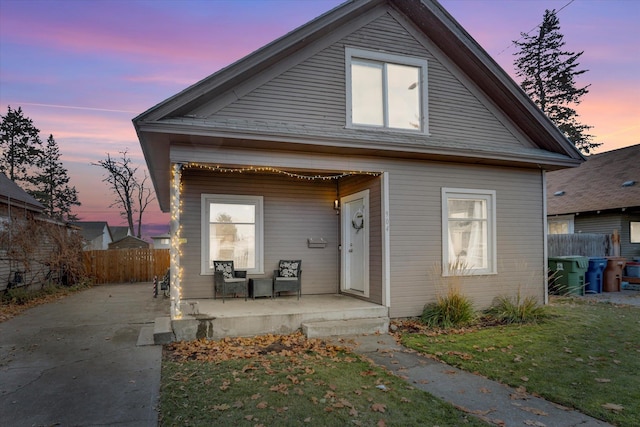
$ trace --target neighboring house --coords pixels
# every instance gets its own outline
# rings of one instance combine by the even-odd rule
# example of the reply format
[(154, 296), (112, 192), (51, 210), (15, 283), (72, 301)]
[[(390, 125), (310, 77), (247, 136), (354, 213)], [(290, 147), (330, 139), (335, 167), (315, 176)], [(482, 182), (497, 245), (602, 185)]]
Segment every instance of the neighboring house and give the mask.
[(153, 242), (153, 248), (156, 249), (169, 249), (170, 247), (170, 233), (166, 233), (161, 235), (151, 237), (151, 238)]
[[(51, 232), (71, 233), (74, 229), (69, 225), (51, 218), (44, 214), (44, 206), (5, 175), (0, 172), (0, 290), (5, 290), (9, 286), (40, 285), (47, 279), (50, 272), (52, 259), (57, 256), (59, 249), (55, 241), (50, 240)], [(33, 239), (33, 235), (37, 235), (37, 239)]]
[(585, 159), (512, 80), (437, 2), (429, 0), (367, 0), (347, 2), (144, 112), (133, 120), (162, 210), (172, 214), (171, 231), (180, 247), (172, 247), (172, 284), (172, 316), (179, 319), (181, 299), (213, 298), (213, 259), (231, 259), (251, 277), (270, 277), (281, 259), (302, 259), (302, 295), (340, 293), (387, 307), (390, 317), (414, 316), (446, 290), (444, 283), (457, 273), (454, 264), (465, 264), (468, 276), (453, 279), (478, 308), (489, 306), (496, 296), (529, 293), (542, 302), (546, 295), (545, 222), (545, 171), (577, 166)]
[(116, 242), (129, 236), (133, 236), (133, 234), (128, 226), (109, 226), (110, 232), (111, 232), (112, 242)]
[(555, 171), (547, 174), (547, 209), (549, 234), (589, 233), (612, 234), (616, 229), (620, 236), (620, 255), (629, 259), (640, 256), (640, 145), (636, 145), (589, 156), (586, 162), (576, 168)]
[(79, 227), (85, 243), (84, 248), (85, 251), (94, 250), (105, 250), (109, 248), (109, 244), (114, 241), (110, 228), (107, 222), (103, 221), (80, 221), (72, 223), (73, 225)]
[(134, 236), (129, 235), (125, 237), (113, 242), (108, 244), (108, 249), (130, 249), (134, 248), (139, 249), (149, 249), (149, 243), (141, 239)]

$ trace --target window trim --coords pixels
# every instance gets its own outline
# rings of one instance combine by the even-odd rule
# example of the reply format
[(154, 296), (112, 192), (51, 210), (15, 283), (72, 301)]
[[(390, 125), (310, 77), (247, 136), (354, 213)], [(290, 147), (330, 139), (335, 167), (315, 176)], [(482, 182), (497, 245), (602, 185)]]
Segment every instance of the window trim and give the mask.
[[(398, 133), (404, 133), (429, 135), (428, 124), (428, 84), (427, 75), (428, 63), (426, 59), (414, 57), (355, 48), (349, 47), (345, 47), (345, 65), (346, 105), (346, 128), (353, 129), (361, 129), (374, 130)], [(384, 125), (380, 126), (353, 123), (352, 96), (352, 58), (370, 61), (417, 67), (420, 71), (421, 84), (420, 103), (420, 129), (409, 129), (389, 127)], [(387, 102), (383, 95), (383, 106), (386, 111), (388, 109)], [(386, 80), (383, 84), (384, 89), (386, 86)]]
[(456, 276), (455, 272), (449, 271), (449, 238), (448, 233), (449, 227), (448, 198), (482, 199), (486, 201), (487, 211), (487, 255), (489, 259), (487, 261), (487, 268), (469, 268), (465, 275), (488, 275), (497, 274), (497, 241), (496, 218), (496, 190), (474, 189), (450, 188), (443, 187), (441, 190), (442, 212), (442, 276)]
[(632, 240), (634, 236), (632, 232), (635, 227), (632, 227), (632, 224), (637, 224), (637, 228), (639, 229), (639, 235), (640, 233), (640, 221), (635, 221), (631, 220), (633, 221), (629, 221), (629, 240), (631, 244), (636, 244), (640, 243), (640, 239), (636, 240)]
[(209, 194), (201, 193), (201, 275), (214, 275), (213, 267), (209, 265), (210, 252), (209, 241), (209, 225), (210, 203), (225, 203), (230, 204), (255, 205), (255, 224), (256, 228), (255, 245), (255, 253), (256, 267), (252, 269), (247, 269), (247, 274), (255, 275), (264, 274), (264, 219), (263, 196), (220, 194)]

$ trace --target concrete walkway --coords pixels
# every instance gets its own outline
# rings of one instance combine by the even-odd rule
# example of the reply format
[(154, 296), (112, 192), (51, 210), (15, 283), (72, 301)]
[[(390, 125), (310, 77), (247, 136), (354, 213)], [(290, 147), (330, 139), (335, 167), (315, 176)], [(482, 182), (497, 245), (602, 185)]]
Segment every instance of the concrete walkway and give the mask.
[(101, 285), (64, 298), (58, 301), (33, 308), (15, 318), (0, 324), (0, 426), (157, 426), (158, 414), (156, 409), (159, 393), (161, 357), (161, 346), (137, 346), (139, 337), (152, 337), (153, 323), (155, 317), (168, 315), (168, 300), (161, 297), (153, 299), (151, 283), (136, 284)]
[(376, 364), (384, 367), (398, 376), (404, 378), (413, 386), (434, 395), (464, 411), (477, 416), (484, 420), (496, 425), (508, 427), (512, 426), (565, 427), (579, 426), (583, 427), (600, 426), (610, 426), (610, 424), (595, 419), (573, 410), (568, 409), (480, 376), (447, 365), (421, 355), (398, 344), (392, 335), (375, 335), (342, 337), (341, 344), (352, 348), (355, 352), (366, 356)]

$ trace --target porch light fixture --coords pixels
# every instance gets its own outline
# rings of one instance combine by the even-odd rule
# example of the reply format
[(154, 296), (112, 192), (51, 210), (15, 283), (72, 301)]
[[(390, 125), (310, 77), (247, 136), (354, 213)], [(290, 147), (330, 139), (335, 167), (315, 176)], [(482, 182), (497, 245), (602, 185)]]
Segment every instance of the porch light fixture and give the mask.
[(339, 214), (340, 208), (339, 200), (337, 199), (335, 199), (333, 204), (333, 208), (336, 212), (336, 214)]

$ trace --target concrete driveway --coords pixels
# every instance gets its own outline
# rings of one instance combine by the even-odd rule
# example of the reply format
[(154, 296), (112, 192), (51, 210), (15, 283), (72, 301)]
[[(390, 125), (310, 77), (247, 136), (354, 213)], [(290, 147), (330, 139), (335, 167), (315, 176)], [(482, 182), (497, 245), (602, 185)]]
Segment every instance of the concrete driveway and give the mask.
[(154, 300), (150, 283), (136, 284), (100, 285), (54, 302), (33, 308), (15, 318), (0, 324), (0, 426), (157, 426), (158, 416), (156, 409), (159, 395), (161, 356), (161, 346), (137, 345), (141, 330), (151, 331), (155, 317), (168, 315), (169, 306), (168, 299), (160, 297)]

